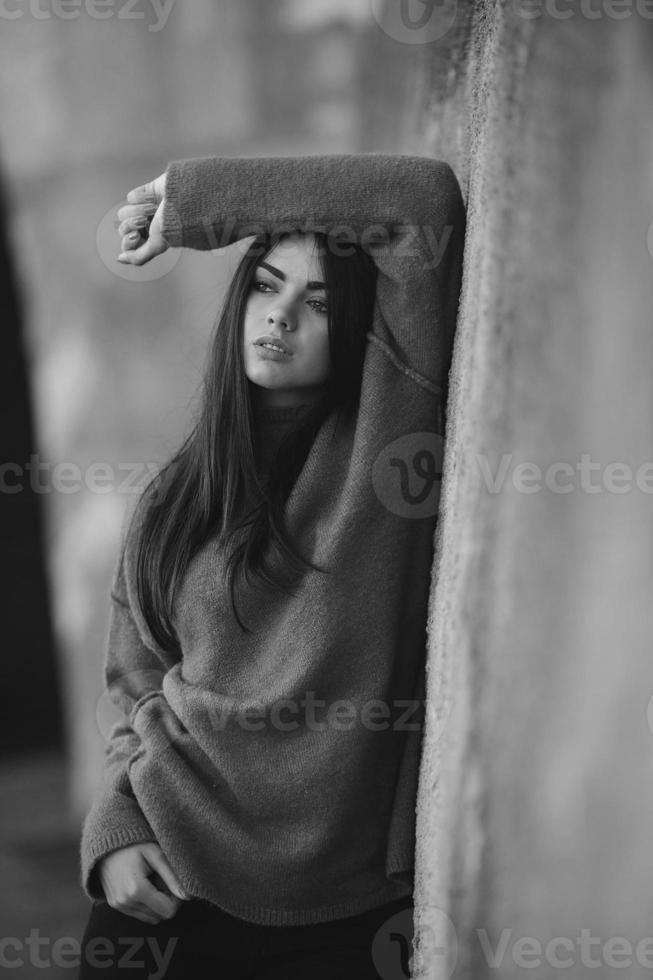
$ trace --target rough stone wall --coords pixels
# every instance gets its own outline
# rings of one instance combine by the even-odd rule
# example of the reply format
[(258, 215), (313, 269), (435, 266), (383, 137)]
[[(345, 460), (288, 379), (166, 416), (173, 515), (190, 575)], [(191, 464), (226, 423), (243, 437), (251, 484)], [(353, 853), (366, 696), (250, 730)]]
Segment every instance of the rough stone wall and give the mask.
[[(567, 17), (553, 17), (550, 4), (529, 20), (518, 12), (527, 5), (479, 3), (458, 11), (455, 25), (423, 58), (419, 150), (450, 161), (462, 179), (468, 210), (465, 271), (451, 380), (448, 436), (431, 614), (427, 697), (431, 708), (422, 762), (418, 807), (416, 978), (553, 976), (646, 976), (651, 967), (651, 879), (650, 813), (653, 800), (651, 714), (650, 617), (652, 472), (650, 425), (652, 415), (651, 232), (653, 177), (653, 24), (634, 9), (617, 21), (608, 5), (558, 4)], [(507, 453), (506, 477), (494, 493), (488, 484)]]

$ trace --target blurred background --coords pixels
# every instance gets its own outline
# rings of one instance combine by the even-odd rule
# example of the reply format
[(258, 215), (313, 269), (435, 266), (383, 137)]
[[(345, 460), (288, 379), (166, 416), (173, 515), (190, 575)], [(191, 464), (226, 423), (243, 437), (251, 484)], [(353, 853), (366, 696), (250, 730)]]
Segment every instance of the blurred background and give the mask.
[[(159, 175), (170, 160), (203, 155), (264, 155), (395, 150), (407, 140), (417, 59), (381, 29), (367, 0), (200, 0), (108, 5), (43, 3), (5, 4), (0, 14), (0, 126), (2, 365), (3, 468), (1, 501), (3, 642), (0, 782), (3, 790), (0, 921), (5, 935), (27, 937), (33, 927), (50, 937), (79, 935), (89, 905), (78, 884), (78, 831), (102, 768), (103, 736), (102, 661), (108, 617), (108, 591), (123, 513), (156, 464), (164, 462), (188, 429), (211, 329), (237, 256), (233, 252), (168, 254), (157, 267), (137, 271), (118, 264), (117, 210), (129, 189)], [(25, 962), (19, 974), (41, 976), (42, 969)]]
[[(541, 944), (562, 935), (575, 952), (566, 975), (597, 977), (596, 967), (579, 958), (577, 936), (584, 926), (600, 937), (599, 975), (613, 975), (609, 940), (631, 942), (630, 963), (618, 963), (621, 978), (650, 976), (653, 958), (641, 945), (653, 931), (651, 816), (653, 811), (652, 509), (653, 5), (642, 0), (477, 0), (137, 0), (8, 0), (0, 9), (0, 300), (3, 316), (0, 398), (4, 454), (0, 472), (2, 570), (0, 923), (24, 961), (14, 975), (40, 978), (44, 968), (25, 952), (26, 937), (80, 937), (90, 906), (79, 885), (78, 848), (81, 823), (101, 773), (106, 723), (102, 678), (109, 587), (124, 511), (153, 468), (176, 448), (190, 424), (209, 336), (237, 255), (227, 252), (171, 252), (140, 270), (118, 265), (117, 212), (128, 190), (159, 175), (170, 160), (196, 156), (371, 152), (420, 153), (449, 161), (459, 177), (469, 216), (464, 277), (450, 388), (449, 418), (429, 632), (429, 699), (447, 723), (426, 735), (420, 782), (416, 866), (417, 929), (441, 930), (443, 912), (456, 932), (452, 959), (425, 945), (414, 975), (432, 980), (497, 976), (478, 937), (481, 929), (495, 949), (505, 928)], [(500, 976), (550, 977), (558, 962), (525, 963), (510, 946)], [(503, 455), (508, 457), (507, 479), (491, 485)], [(71, 967), (50, 963), (48, 976), (72, 976)], [(531, 466), (529, 487), (514, 470), (522, 462)], [(592, 462), (591, 479), (579, 476), (584, 457)]]

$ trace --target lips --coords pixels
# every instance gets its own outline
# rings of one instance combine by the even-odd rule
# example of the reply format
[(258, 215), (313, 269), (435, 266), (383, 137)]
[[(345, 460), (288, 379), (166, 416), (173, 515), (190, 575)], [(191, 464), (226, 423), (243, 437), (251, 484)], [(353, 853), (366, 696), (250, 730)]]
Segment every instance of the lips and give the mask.
[(253, 343), (254, 346), (261, 346), (268, 350), (276, 350), (287, 355), (292, 356), (292, 352), (290, 349), (280, 338), (268, 335), (264, 335), (256, 339)]

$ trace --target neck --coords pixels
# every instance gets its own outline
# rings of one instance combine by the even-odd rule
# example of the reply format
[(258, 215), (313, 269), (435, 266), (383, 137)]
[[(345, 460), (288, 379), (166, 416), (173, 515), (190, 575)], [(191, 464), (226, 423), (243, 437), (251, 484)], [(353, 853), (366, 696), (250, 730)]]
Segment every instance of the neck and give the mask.
[(304, 407), (314, 403), (319, 399), (322, 389), (309, 388), (311, 389), (298, 388), (290, 390), (279, 390), (266, 388), (251, 384), (250, 388), (255, 409), (259, 411)]
[(311, 407), (307, 404), (291, 405), (270, 405), (254, 404), (254, 414), (258, 424), (290, 422), (297, 419)]

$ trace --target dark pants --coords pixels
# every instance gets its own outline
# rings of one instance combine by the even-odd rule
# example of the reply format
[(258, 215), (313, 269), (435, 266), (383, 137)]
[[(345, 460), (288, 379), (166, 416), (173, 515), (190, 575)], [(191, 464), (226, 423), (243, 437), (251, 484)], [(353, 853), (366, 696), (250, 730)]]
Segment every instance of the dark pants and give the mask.
[(410, 896), (357, 915), (314, 925), (292, 926), (262, 926), (239, 919), (204, 901), (195, 899), (183, 903), (173, 918), (151, 925), (113, 909), (107, 903), (94, 903), (81, 944), (81, 962), (78, 980), (128, 980), (132, 978), (155, 980), (286, 980), (408, 980), (413, 933), (413, 904)]

